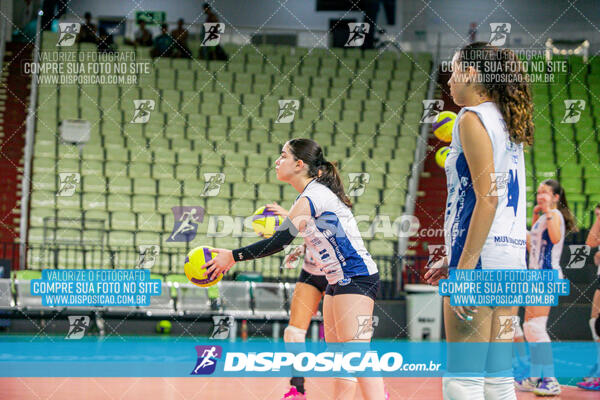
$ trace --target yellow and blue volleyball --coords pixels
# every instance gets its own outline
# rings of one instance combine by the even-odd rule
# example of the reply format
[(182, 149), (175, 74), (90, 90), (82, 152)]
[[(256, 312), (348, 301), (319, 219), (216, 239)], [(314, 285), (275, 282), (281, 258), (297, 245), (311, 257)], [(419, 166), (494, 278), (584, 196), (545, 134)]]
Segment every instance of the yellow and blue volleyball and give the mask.
[(265, 205), (255, 211), (252, 217), (252, 226), (255, 232), (260, 236), (265, 238), (269, 238), (274, 235), (277, 228), (283, 223), (284, 219), (281, 215), (276, 215), (273, 211), (267, 210)]
[(203, 246), (192, 249), (186, 256), (184, 268), (185, 273), (190, 282), (200, 287), (209, 287), (218, 283), (222, 278), (224, 274), (219, 274), (215, 279), (211, 280), (207, 274), (207, 269), (202, 267), (204, 264), (217, 256), (217, 253), (211, 251), (213, 247)]
[(444, 142), (450, 142), (452, 138), (452, 132), (457, 115), (457, 114), (451, 111), (442, 111), (438, 116), (437, 120), (432, 126), (434, 134), (438, 139)]
[(162, 320), (157, 323), (156, 328), (156, 332), (160, 334), (170, 334), (172, 326), (171, 322), (167, 320)]
[(445, 146), (438, 149), (435, 155), (435, 158), (437, 165), (444, 169), (447, 156), (450, 150), (449, 146)]

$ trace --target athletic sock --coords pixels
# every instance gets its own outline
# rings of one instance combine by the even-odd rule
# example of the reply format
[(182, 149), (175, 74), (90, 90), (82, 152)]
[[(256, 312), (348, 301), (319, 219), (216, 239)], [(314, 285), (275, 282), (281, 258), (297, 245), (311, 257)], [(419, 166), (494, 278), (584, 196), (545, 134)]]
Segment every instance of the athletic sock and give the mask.
[(291, 385), (296, 387), (297, 391), (303, 394), (305, 393), (304, 382), (305, 382), (305, 378), (303, 377), (292, 377), (290, 381), (290, 383)]

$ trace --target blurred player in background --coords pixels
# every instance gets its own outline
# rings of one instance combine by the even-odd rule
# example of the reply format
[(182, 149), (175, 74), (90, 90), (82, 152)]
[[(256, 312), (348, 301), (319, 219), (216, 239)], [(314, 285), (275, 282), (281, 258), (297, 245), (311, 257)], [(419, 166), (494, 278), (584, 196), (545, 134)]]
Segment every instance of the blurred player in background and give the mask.
[[(492, 46), (481, 41), (464, 47), (454, 55), (452, 62), (453, 73), (449, 81), (451, 95), (455, 103), (462, 107), (453, 130), (451, 148), (445, 164), (448, 187), (448, 196), (444, 227), (448, 252), (444, 267), (429, 270), (424, 276), (432, 285), (447, 274), (447, 269), (526, 269), (526, 238), (525, 167), (523, 147), (533, 143), (532, 97), (519, 60), (511, 50)], [(517, 399), (512, 376), (485, 377), (484, 373), (511, 371), (511, 354), (469, 354), (465, 361), (466, 354), (448, 353), (448, 375), (442, 379), (443, 398), (448, 400)], [(444, 297), (444, 322), (448, 342), (510, 342), (510, 339), (499, 338), (499, 333), (503, 328), (501, 320), (514, 318), (516, 307), (471, 307), (451, 306), (449, 297)], [(507, 182), (507, 190), (502, 194), (498, 188), (498, 179)], [(495, 237), (507, 238), (501, 245), (496, 243)], [(458, 365), (469, 364), (466, 370)]]
[(586, 245), (592, 248), (597, 248), (594, 258), (594, 263), (597, 267), (597, 286), (594, 295), (591, 308), (589, 324), (593, 340), (597, 343), (597, 361), (592, 370), (589, 377), (585, 378), (582, 382), (577, 383), (577, 386), (582, 389), (600, 391), (600, 203), (598, 203), (594, 209), (595, 221), (587, 236)]
[[(536, 199), (537, 203), (533, 210), (532, 227), (528, 239), (529, 261), (529, 269), (552, 269), (558, 271), (558, 277), (562, 279), (563, 275), (560, 263), (560, 259), (566, 234), (577, 230), (575, 220), (569, 209), (565, 191), (558, 181), (551, 179), (544, 181), (538, 186)], [(551, 340), (546, 328), (551, 306), (527, 306), (525, 310), (525, 320), (522, 330), (517, 323), (515, 341), (522, 342), (524, 337), (529, 343), (547, 343), (547, 345), (531, 345), (531, 371), (523, 377), (516, 377), (515, 384), (520, 391), (530, 391), (542, 396), (557, 395), (561, 393), (560, 385), (554, 376), (554, 372), (551, 348), (549, 344)]]

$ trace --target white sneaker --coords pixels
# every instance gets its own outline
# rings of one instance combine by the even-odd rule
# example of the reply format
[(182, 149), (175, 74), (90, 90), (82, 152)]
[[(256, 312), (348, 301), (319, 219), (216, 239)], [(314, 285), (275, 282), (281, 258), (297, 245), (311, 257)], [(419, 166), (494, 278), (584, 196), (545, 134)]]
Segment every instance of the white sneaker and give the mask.
[(534, 394), (538, 396), (552, 396), (559, 395), (561, 392), (560, 384), (558, 382), (556, 378), (553, 377), (549, 378), (544, 378), (540, 381), (538, 383), (537, 387), (533, 391)]
[(539, 380), (538, 379), (530, 378), (524, 378), (526, 379), (518, 380), (515, 379), (515, 388), (520, 391), (527, 392), (533, 392), (537, 385)]

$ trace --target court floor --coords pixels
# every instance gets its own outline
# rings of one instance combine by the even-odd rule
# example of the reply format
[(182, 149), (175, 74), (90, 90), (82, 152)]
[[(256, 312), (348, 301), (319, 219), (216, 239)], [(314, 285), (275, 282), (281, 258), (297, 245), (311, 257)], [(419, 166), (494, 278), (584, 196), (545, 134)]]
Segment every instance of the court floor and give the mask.
[[(285, 378), (112, 378), (0, 378), (0, 399), (21, 400), (61, 400), (66, 399), (89, 400), (218, 400), (240, 399), (257, 400), (279, 400), (288, 388), (289, 381)], [(420, 400), (441, 399), (441, 378), (391, 378), (385, 380), (392, 400)], [(306, 387), (309, 400), (331, 400), (332, 378), (309, 378)], [(600, 399), (600, 393), (581, 390), (571, 386), (563, 386), (563, 393), (553, 399), (573, 400)], [(528, 393), (518, 393), (518, 400), (540, 398)], [(358, 393), (353, 400), (363, 400), (362, 396)]]

